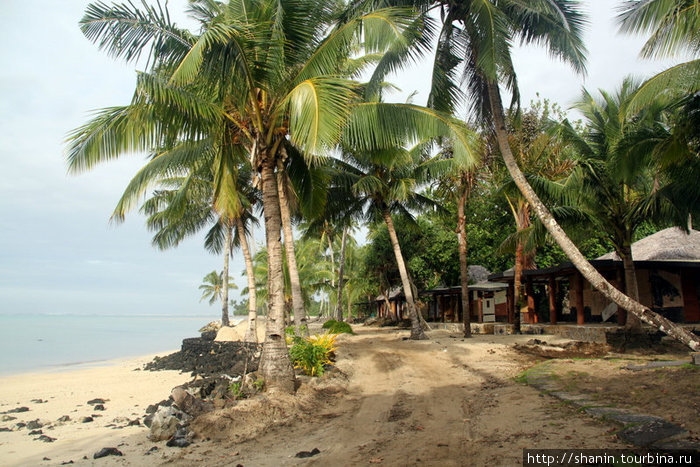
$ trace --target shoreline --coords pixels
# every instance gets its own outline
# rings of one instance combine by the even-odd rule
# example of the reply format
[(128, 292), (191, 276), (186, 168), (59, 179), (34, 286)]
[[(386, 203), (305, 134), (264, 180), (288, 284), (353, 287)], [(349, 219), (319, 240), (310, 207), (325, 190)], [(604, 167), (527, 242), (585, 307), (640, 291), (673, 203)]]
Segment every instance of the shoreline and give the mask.
[[(171, 351), (83, 363), (83, 367), (71, 366), (0, 376), (0, 427), (13, 430), (0, 432), (0, 457), (5, 465), (58, 465), (71, 460), (78, 464), (86, 455), (91, 462), (94, 453), (105, 447), (134, 443), (127, 439), (136, 436), (140, 443), (145, 443), (148, 430), (141, 423), (147, 407), (168, 397), (172, 388), (192, 379), (189, 374), (175, 371), (142, 371), (142, 366), (157, 356), (168, 355)], [(94, 399), (104, 399), (104, 410), (88, 402)], [(28, 423), (37, 421), (29, 426), (42, 425), (37, 428), (18, 427), (17, 423)], [(28, 410), (21, 412), (10, 411), (25, 406)], [(49, 442), (40, 439), (41, 436), (55, 439)], [(90, 417), (92, 421), (82, 422), (83, 417)], [(130, 426), (136, 419), (140, 424)], [(58, 420), (68, 416), (67, 422)]]
[(85, 370), (93, 368), (108, 367), (131, 361), (138, 361), (146, 359), (152, 360), (156, 355), (160, 357), (171, 354), (180, 350), (179, 348), (175, 348), (169, 350), (139, 354), (128, 355), (112, 358), (103, 358), (92, 360), (75, 361), (65, 363), (47, 364), (41, 367), (35, 367), (18, 371), (10, 370), (4, 371), (0, 371), (0, 385), (3, 379), (22, 376), (30, 376), (35, 374), (56, 373), (62, 373)]

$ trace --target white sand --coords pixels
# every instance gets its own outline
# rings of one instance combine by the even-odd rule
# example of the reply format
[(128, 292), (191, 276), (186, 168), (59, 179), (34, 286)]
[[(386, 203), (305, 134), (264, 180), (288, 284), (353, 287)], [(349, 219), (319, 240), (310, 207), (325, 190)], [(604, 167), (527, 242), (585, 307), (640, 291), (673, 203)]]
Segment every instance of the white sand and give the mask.
[[(135, 358), (105, 362), (99, 366), (68, 371), (54, 371), (24, 374), (0, 378), (0, 413), (23, 405), (29, 408), (28, 412), (8, 414), (18, 419), (0, 422), (0, 427), (13, 428), (14, 432), (0, 432), (0, 466), (22, 466), (57, 465), (71, 460), (79, 464), (90, 464), (94, 453), (103, 447), (116, 447), (121, 443), (128, 443), (118, 449), (134, 449), (134, 437), (145, 443), (148, 430), (142, 425), (116, 429), (105, 425), (114, 424), (123, 427), (127, 424), (126, 420), (142, 419), (147, 406), (167, 398), (172, 388), (191, 379), (190, 374), (173, 371), (135, 371), (155, 356), (151, 355)], [(57, 439), (50, 444), (36, 439), (40, 435), (29, 435), (30, 430), (26, 428), (17, 429), (15, 424), (37, 419), (57, 425), (53, 428), (42, 427), (43, 434)], [(105, 411), (96, 411), (86, 402), (96, 398), (106, 399)], [(94, 461), (108, 466), (119, 459), (115, 457), (109, 460), (105, 458)], [(101, 415), (88, 423), (80, 423), (81, 417)], [(56, 420), (67, 414), (71, 420), (62, 424)], [(31, 399), (43, 399), (46, 403), (34, 403)], [(144, 444), (143, 452), (151, 445)], [(82, 460), (85, 455), (89, 460)]]

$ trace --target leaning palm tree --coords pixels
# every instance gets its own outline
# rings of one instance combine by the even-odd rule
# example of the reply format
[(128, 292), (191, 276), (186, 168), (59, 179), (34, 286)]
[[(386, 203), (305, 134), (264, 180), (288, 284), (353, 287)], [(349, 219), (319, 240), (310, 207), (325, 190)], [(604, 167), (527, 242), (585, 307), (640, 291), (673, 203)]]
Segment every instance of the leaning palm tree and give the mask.
[[(554, 132), (548, 130), (551, 119), (562, 120), (563, 116), (557, 105), (551, 106), (548, 101), (534, 103), (530, 109), (521, 113), (510, 112), (507, 116), (509, 139), (509, 145), (520, 166), (528, 178), (529, 182), (549, 194), (555, 191), (563, 192), (563, 186), (558, 183), (568, 175), (574, 166), (571, 145), (567, 144)], [(522, 292), (522, 276), (524, 270), (534, 269), (537, 245), (544, 240), (542, 235), (537, 235), (543, 229), (533, 226), (531, 205), (514, 184), (507, 174), (502, 174), (502, 166), (495, 170), (500, 185), (499, 190), (503, 195), (511, 211), (517, 231), (506, 239), (501, 249), (510, 249), (515, 251), (513, 312), (513, 321), (515, 332), (520, 333), (520, 316)]]
[[(353, 11), (387, 5), (417, 4), (424, 12), (436, 7), (441, 10), (442, 27), (438, 39), (429, 104), (439, 109), (453, 111), (457, 101), (467, 97), (474, 113), (492, 130), (505, 165), (513, 180), (549, 233), (587, 281), (607, 298), (636, 315), (642, 320), (677, 339), (695, 350), (700, 349), (700, 338), (664, 318), (616, 289), (585, 258), (535, 192), (521, 171), (509, 145), (505, 114), (499, 85), (504, 84), (517, 104), (519, 94), (516, 76), (511, 56), (511, 47), (515, 42), (532, 43), (545, 46), (552, 55), (567, 62), (578, 72), (585, 72), (585, 49), (582, 39), (582, 29), (586, 21), (578, 8), (578, 2), (571, 0), (543, 0), (525, 2), (518, 0), (469, 0), (458, 2), (443, 0), (358, 0), (353, 6)], [(467, 90), (462, 92), (459, 82), (466, 82)]]

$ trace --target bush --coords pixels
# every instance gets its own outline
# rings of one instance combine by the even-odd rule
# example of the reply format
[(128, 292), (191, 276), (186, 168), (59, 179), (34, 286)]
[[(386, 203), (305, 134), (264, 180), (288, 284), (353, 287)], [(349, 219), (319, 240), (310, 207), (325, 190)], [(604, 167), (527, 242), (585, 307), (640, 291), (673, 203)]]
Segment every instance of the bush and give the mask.
[(325, 322), (322, 326), (324, 329), (328, 329), (328, 332), (332, 334), (340, 334), (345, 333), (350, 334), (354, 334), (352, 327), (348, 323), (332, 319)]
[(338, 335), (330, 334), (326, 334), (303, 338), (296, 336), (292, 338), (293, 344), (289, 351), (294, 367), (300, 369), (308, 376), (320, 376), (324, 373), (326, 365), (332, 364), (331, 359), (335, 350), (335, 340)]

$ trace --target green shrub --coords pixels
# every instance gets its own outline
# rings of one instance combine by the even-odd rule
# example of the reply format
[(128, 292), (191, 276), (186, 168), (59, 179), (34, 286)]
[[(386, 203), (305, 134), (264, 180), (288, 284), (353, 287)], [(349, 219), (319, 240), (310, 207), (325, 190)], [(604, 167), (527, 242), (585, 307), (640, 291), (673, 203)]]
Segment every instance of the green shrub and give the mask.
[(307, 338), (296, 336), (292, 338), (292, 345), (289, 351), (292, 362), (295, 368), (301, 369), (306, 375), (313, 376), (321, 376), (324, 372), (324, 366), (332, 363), (330, 359), (332, 354), (336, 350), (335, 341), (336, 335), (327, 334), (322, 336), (314, 336)]
[(336, 334), (340, 334), (345, 333), (350, 334), (354, 334), (352, 327), (348, 323), (332, 319), (325, 322), (322, 326), (323, 328), (328, 330), (329, 333)]

